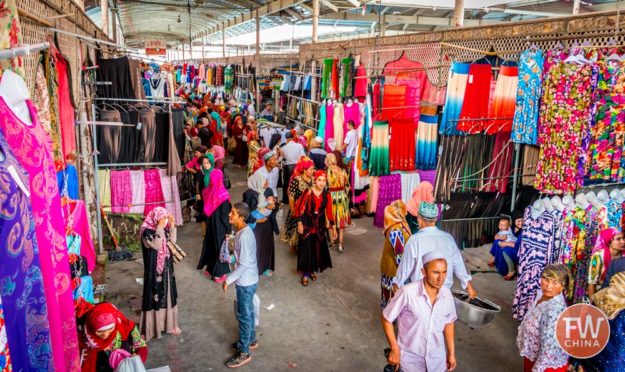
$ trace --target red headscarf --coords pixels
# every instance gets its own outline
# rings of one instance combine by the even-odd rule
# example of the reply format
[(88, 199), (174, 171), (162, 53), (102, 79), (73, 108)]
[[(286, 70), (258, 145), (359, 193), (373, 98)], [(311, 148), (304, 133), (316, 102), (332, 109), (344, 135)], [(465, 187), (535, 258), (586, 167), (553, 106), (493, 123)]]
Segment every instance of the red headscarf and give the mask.
[(605, 278), (605, 273), (606, 273), (611, 261), (611, 254), (609, 246), (614, 238), (621, 232), (614, 228), (608, 228), (601, 231), (593, 249), (592, 254), (596, 253), (598, 251), (603, 250), (603, 267), (604, 269), (600, 279), (602, 282)]
[(414, 190), (411, 197), (406, 206), (409, 213), (414, 216), (418, 216), (418, 211), (420, 203), (423, 202), (434, 203), (433, 188), (431, 182), (424, 181), (419, 184)]
[[(84, 317), (85, 322), (80, 339), (80, 347), (83, 354), (83, 358), (81, 366), (81, 370), (90, 372), (96, 370), (97, 356), (98, 352), (109, 348), (120, 332), (122, 340), (126, 340), (135, 326), (134, 322), (126, 318), (114, 305), (105, 302), (95, 305), (88, 304), (84, 302), (80, 310), (83, 312), (78, 314), (79, 317)], [(108, 329), (113, 329), (113, 332), (105, 339), (98, 337), (95, 332)]]
[(322, 170), (316, 170), (314, 174), (314, 178), (315, 180), (323, 176), (323, 177), (327, 177), (326, 174), (326, 172)]
[(314, 162), (309, 158), (305, 156), (302, 156), (299, 160), (292, 175), (290, 180), (292, 180), (296, 177), (301, 176), (304, 172), (306, 170), (314, 166)]

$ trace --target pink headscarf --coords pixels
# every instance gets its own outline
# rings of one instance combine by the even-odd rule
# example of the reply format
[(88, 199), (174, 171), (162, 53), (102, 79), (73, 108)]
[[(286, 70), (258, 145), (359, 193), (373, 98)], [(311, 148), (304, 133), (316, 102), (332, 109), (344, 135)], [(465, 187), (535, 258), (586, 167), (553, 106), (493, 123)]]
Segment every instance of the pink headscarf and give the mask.
[(215, 161), (219, 161), (224, 159), (225, 155), (225, 148), (221, 146), (215, 145), (212, 146), (212, 151), (214, 158)]
[(298, 142), (306, 149), (308, 146), (308, 142), (306, 138), (306, 137), (302, 136), (304, 135), (298, 137)]
[(425, 181), (419, 184), (414, 190), (411, 197), (406, 206), (409, 213), (413, 216), (418, 216), (418, 211), (420, 203), (423, 202), (434, 203), (433, 189), (433, 185), (429, 182)]
[[(156, 231), (159, 221), (164, 218), (168, 219), (169, 213), (165, 208), (161, 207), (156, 207), (150, 211), (148, 215), (145, 219), (141, 227), (140, 232), (141, 236), (143, 236), (144, 229), (148, 229)], [(163, 236), (161, 239), (161, 246), (157, 254), (157, 265), (156, 269), (158, 274), (162, 274), (164, 267), (165, 259), (170, 256), (170, 253), (166, 243), (166, 240)], [(170, 228), (171, 226), (169, 220), (165, 228)]]
[(593, 249), (592, 254), (596, 253), (598, 251), (603, 249), (603, 266), (604, 270), (601, 276), (601, 281), (605, 280), (605, 274), (608, 268), (611, 261), (611, 253), (609, 247), (612, 240), (621, 232), (615, 228), (608, 228), (601, 231)]
[(222, 171), (218, 169), (214, 169), (210, 175), (210, 185), (202, 191), (202, 196), (204, 203), (204, 212), (206, 216), (210, 217), (221, 204), (226, 201), (230, 201), (230, 196), (224, 185), (224, 176)]

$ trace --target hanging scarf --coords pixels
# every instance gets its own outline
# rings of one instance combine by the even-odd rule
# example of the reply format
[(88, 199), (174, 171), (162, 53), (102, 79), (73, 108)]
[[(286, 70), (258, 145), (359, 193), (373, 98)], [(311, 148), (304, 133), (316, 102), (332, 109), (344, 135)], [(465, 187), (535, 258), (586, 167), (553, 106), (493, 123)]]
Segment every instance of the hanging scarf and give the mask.
[(204, 203), (204, 212), (206, 216), (210, 217), (221, 204), (227, 201), (230, 201), (230, 197), (228, 192), (224, 185), (224, 175), (222, 171), (218, 169), (214, 169), (210, 175), (210, 185), (203, 190), (202, 191), (202, 196)]
[[(122, 340), (126, 340), (134, 328), (136, 324), (124, 316), (114, 305), (105, 302), (95, 305), (89, 304), (83, 301), (82, 304), (78, 309), (77, 317), (86, 319), (80, 338), (80, 346), (82, 354), (82, 358), (81, 371), (96, 371), (97, 359), (98, 353), (111, 347), (119, 335)], [(113, 330), (106, 340), (96, 336), (97, 331), (108, 330), (113, 328)]]
[(405, 231), (410, 232), (409, 226), (406, 220), (407, 209), (406, 206), (402, 200), (396, 200), (389, 205), (385, 207), (384, 212), (384, 229), (385, 233), (392, 227), (400, 223), (405, 230)]
[[(141, 227), (140, 232), (142, 237), (144, 230), (149, 229), (155, 231), (157, 230), (157, 226), (160, 220), (164, 219), (168, 219), (169, 213), (165, 208), (161, 207), (155, 207), (148, 215), (145, 219)], [(158, 274), (162, 274), (164, 269), (165, 259), (170, 256), (170, 253), (166, 243), (166, 238), (161, 236), (161, 246), (157, 254), (157, 265), (156, 269)], [(171, 228), (169, 220), (164, 229)]]
[(606, 273), (611, 261), (611, 254), (609, 246), (614, 237), (620, 233), (617, 229), (613, 228), (608, 228), (601, 231), (593, 249), (591, 254), (593, 254), (603, 249), (603, 271), (600, 279), (602, 283), (605, 278), (605, 273)]
[(411, 197), (406, 206), (409, 213), (414, 216), (418, 216), (418, 212), (420, 203), (423, 202), (434, 203), (433, 187), (430, 182), (425, 181), (420, 183), (414, 190)]

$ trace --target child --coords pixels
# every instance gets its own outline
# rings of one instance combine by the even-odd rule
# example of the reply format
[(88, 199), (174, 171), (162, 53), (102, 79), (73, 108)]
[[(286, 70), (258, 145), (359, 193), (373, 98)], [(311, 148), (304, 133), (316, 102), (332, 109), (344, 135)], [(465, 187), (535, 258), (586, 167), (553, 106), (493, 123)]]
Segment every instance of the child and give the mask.
[(266, 208), (275, 203), (275, 197), (271, 188), (266, 188), (263, 194), (259, 195), (257, 209), (251, 212), (251, 221), (255, 221), (249, 224), (249, 225), (253, 230), (256, 225), (256, 221), (259, 220), (265, 219), (271, 216), (272, 209)]
[(510, 227), (510, 221), (506, 218), (501, 218), (499, 222), (498, 227), (500, 231), (495, 235), (495, 240), (499, 240), (506, 243), (516, 243), (517, 238), (513, 233)]

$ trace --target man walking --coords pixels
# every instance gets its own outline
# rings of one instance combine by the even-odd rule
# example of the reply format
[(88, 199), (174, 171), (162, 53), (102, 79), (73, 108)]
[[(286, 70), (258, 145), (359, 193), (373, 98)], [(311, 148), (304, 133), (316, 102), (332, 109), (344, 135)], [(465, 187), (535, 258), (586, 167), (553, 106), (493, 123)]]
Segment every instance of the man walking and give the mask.
[(237, 308), (236, 314), (239, 325), (239, 340), (231, 346), (235, 351), (235, 355), (226, 362), (226, 366), (230, 368), (237, 368), (251, 361), (250, 349), (254, 349), (258, 347), (256, 339), (254, 310), (253, 301), (259, 279), (257, 264), (256, 247), (256, 241), (252, 230), (245, 222), (250, 214), (249, 205), (241, 202), (234, 205), (229, 215), (229, 221), (237, 231), (235, 237), (235, 255), (238, 259), (236, 270), (229, 274), (223, 284), (223, 291), (227, 292), (229, 284), (236, 283)]
[(279, 161), (276, 156), (274, 151), (271, 151), (266, 148), (262, 148), (258, 155), (262, 157), (265, 165), (257, 169), (255, 173), (259, 173), (263, 175), (268, 181), (268, 185), (272, 190), (275, 197), (277, 198), (278, 196), (277, 190), (279, 178), (279, 169), (277, 168)]
[(435, 226), (438, 215), (438, 209), (435, 203), (421, 202), (419, 207), (417, 219), (419, 226), (419, 230), (415, 235), (411, 236), (406, 245), (402, 259), (393, 282), (394, 291), (404, 285), (409, 278), (413, 282), (420, 281), (423, 277), (422, 271), (423, 263), (423, 257), (428, 253), (435, 251), (440, 252), (446, 260), (449, 268), (450, 274), (446, 276), (445, 283), (445, 287), (451, 290), (454, 276), (460, 280), (462, 288), (466, 289), (471, 299), (477, 297), (477, 292), (473, 287), (471, 281), (471, 277), (465, 268), (462, 256), (452, 236), (447, 233), (442, 231)]
[[(456, 317), (454, 300), (450, 290), (444, 285), (447, 274), (447, 259), (438, 251), (432, 251), (423, 256), (424, 265), (421, 270), (423, 279), (404, 286), (397, 292), (384, 310), (382, 316), (382, 325), (391, 349), (388, 359), (389, 364), (404, 372), (434, 372), (453, 371), (456, 367), (454, 336), (454, 324)], [(393, 326), (394, 320), (398, 320), (398, 341)]]
[(300, 157), (306, 155), (304, 147), (298, 142), (294, 140), (295, 137), (292, 132), (286, 132), (286, 144), (281, 149), (282, 156), (284, 161), (283, 166), (283, 203), (288, 203), (288, 189), (291, 176)]

